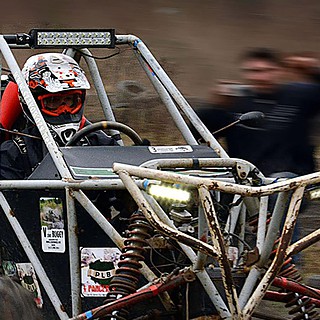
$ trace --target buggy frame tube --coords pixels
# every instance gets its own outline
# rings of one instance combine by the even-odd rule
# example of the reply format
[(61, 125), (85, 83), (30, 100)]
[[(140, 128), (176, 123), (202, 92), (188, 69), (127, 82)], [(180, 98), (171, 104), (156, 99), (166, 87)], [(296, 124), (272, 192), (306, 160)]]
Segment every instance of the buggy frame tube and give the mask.
[(258, 219), (258, 229), (257, 236), (256, 245), (259, 251), (259, 255), (261, 255), (261, 252), (265, 242), (266, 231), (267, 213), (268, 200), (268, 196), (264, 196), (260, 198), (260, 205)]
[[(89, 49), (85, 48), (79, 50), (83, 53), (83, 56), (88, 66), (94, 85), (96, 91), (106, 119), (108, 121), (116, 121), (111, 105), (102, 80), (96, 62), (91, 53)], [(113, 136), (120, 136), (120, 132), (116, 130), (110, 129), (110, 134)], [(120, 140), (116, 139), (118, 143), (122, 146), (124, 145), (121, 137)]]
[(270, 266), (255, 290), (249, 299), (245, 306), (243, 310), (244, 319), (249, 319), (254, 311), (256, 307), (261, 301), (268, 288), (271, 284), (273, 280), (276, 276), (280, 269), (283, 261), (286, 256), (286, 249), (289, 245), (291, 240), (298, 214), (304, 192), (304, 187), (299, 187), (294, 190), (289, 206), (287, 215), (277, 251), (275, 256)]
[[(251, 293), (244, 293), (244, 295), (240, 301), (240, 307), (245, 307), (243, 315), (245, 320), (250, 315), (251, 315), (257, 305), (261, 300), (266, 289), (270, 284), (281, 266), (282, 259), (285, 255), (285, 251), (289, 244), (298, 213), (301, 199), (303, 195), (304, 187), (302, 186), (305, 182), (306, 177), (302, 177), (299, 181), (300, 184), (292, 183), (293, 180), (297, 181), (297, 178), (289, 179), (289, 181), (278, 182), (276, 188), (269, 189), (269, 186), (258, 187), (259, 193), (255, 190), (257, 187), (248, 187), (252, 191), (247, 192), (252, 196), (258, 196), (261, 194), (269, 194), (273, 192), (293, 189), (295, 188), (288, 211), (288, 213), (285, 226), (277, 253), (272, 265), (264, 277), (264, 285), (260, 284), (246, 304), (246, 301)], [(146, 177), (153, 179), (168, 181), (174, 183), (180, 183), (191, 184), (199, 187), (201, 181), (209, 180), (191, 177), (183, 177), (174, 173), (165, 172), (149, 169), (139, 168), (128, 165), (124, 165), (114, 164), (114, 170), (118, 172), (121, 178), (125, 171), (127, 175)], [(277, 200), (276, 210), (278, 218), (274, 225), (279, 224), (285, 203), (287, 194), (285, 191)], [(251, 273), (251, 278), (255, 282), (262, 271), (258, 266), (254, 266)], [(224, 191), (224, 186), (218, 186), (216, 189)], [(142, 207), (147, 208), (146, 204), (142, 202)], [(124, 183), (130, 192), (129, 187), (122, 178)], [(314, 237), (318, 238), (318, 233), (314, 233)], [(269, 246), (262, 249), (265, 249), (270, 250)], [(132, 192), (132, 195), (137, 202), (135, 196)], [(151, 172), (157, 173), (153, 176)], [(229, 184), (225, 186), (229, 188)], [(248, 186), (240, 186), (246, 188)], [(268, 237), (271, 237), (271, 233)]]
[(162, 180), (167, 182), (187, 184), (195, 186), (202, 185), (207, 186), (211, 190), (220, 190), (229, 193), (242, 195), (246, 197), (259, 197), (272, 194), (276, 192), (288, 191), (311, 184), (320, 182), (320, 172), (318, 172), (278, 182), (262, 186), (258, 186), (240, 185), (235, 183), (227, 182), (215, 179), (209, 179), (192, 176), (182, 175), (177, 173), (167, 172), (125, 164), (115, 162), (113, 165), (113, 170), (117, 173), (121, 170), (127, 171), (130, 175), (143, 178), (158, 180)]
[[(141, 167), (158, 168), (174, 168), (177, 166), (183, 166), (187, 168), (194, 168), (194, 158), (173, 158), (171, 159), (156, 159), (150, 160), (142, 164)], [(248, 165), (251, 171), (257, 168), (252, 164), (244, 160), (236, 158), (201, 158), (196, 160), (200, 161), (198, 165), (200, 167), (209, 167), (211, 166), (223, 168), (224, 167), (235, 167), (240, 164), (243, 165)], [(264, 177), (261, 173), (258, 178), (264, 179)], [(270, 179), (271, 182), (275, 179)]]
[[(234, 233), (234, 231), (236, 227), (237, 221), (238, 221), (240, 212), (243, 205), (244, 205), (242, 200), (239, 205), (235, 206), (234, 206), (229, 210), (229, 214), (227, 220), (224, 231), (227, 233)], [(241, 198), (239, 195), (235, 195), (233, 199), (233, 201), (234, 203), (240, 199)]]
[[(204, 268), (200, 269), (198, 268), (199, 262), (199, 255), (197, 256), (193, 249), (189, 246), (182, 243), (178, 242), (179, 245), (183, 251), (192, 263), (194, 271), (197, 277), (202, 284), (204, 289), (208, 295), (218, 312), (222, 319), (228, 320), (228, 319), (232, 320), (231, 315), (226, 305), (217, 289), (215, 285), (211, 280), (207, 272)], [(142, 192), (144, 196), (148, 201), (162, 222), (166, 224), (175, 229), (176, 227), (159, 205), (152, 197), (145, 192)], [(201, 257), (204, 254), (200, 253)]]
[(83, 192), (82, 190), (70, 190), (70, 194), (75, 198), (88, 213), (93, 219), (100, 227), (110, 238), (116, 245), (120, 249), (124, 247), (123, 239), (118, 232), (114, 229), (110, 223), (94, 205), (90, 200)]
[(222, 281), (224, 286), (225, 292), (232, 318), (241, 320), (242, 319), (239, 307), (238, 299), (234, 284), (230, 266), (227, 254), (225, 250), (223, 237), (211, 197), (211, 196), (206, 186), (200, 186), (198, 190), (200, 199), (202, 204), (209, 229), (211, 234), (211, 238), (214, 246), (218, 252), (218, 260), (221, 270), (222, 277)]
[[(208, 240), (207, 233), (208, 229), (205, 216), (204, 211), (202, 206), (198, 206), (198, 238), (203, 240), (204, 242), (208, 242)], [(200, 270), (204, 269), (206, 261), (207, 261), (207, 255), (204, 254), (198, 251), (197, 256), (197, 260), (195, 264), (194, 265), (194, 269), (196, 270)]]
[(9, 205), (5, 197), (1, 191), (0, 193), (0, 204), (12, 228), (29, 260), (32, 264), (50, 300), (60, 319), (65, 320), (69, 319), (67, 313), (63, 311), (61, 302), (41, 263), (34, 250), (29, 240)]
[(42, 138), (49, 152), (56, 167), (62, 178), (71, 178), (71, 174), (62, 156), (61, 152), (57, 146), (40, 111), (32, 94), (13, 55), (7, 43), (2, 35), (0, 35), (0, 49), (12, 73), (15, 80), (18, 85), (22, 95), (26, 102), (29, 110), (38, 128)]
[[(105, 90), (103, 82), (101, 78), (100, 73), (95, 60), (92, 56), (91, 52), (87, 48), (79, 49), (79, 50), (84, 58), (89, 70), (96, 92), (106, 120), (109, 121), (116, 121), (108, 96)], [(119, 132), (116, 130), (110, 129), (109, 131), (112, 136), (114, 136), (121, 138), (116, 141), (122, 146), (124, 145)], [(64, 53), (72, 57), (74, 57), (76, 53), (76, 49), (69, 48), (65, 50), (64, 49)]]
[[(73, 190), (75, 191), (71, 191), (72, 196), (77, 199), (77, 200), (88, 213), (116, 245), (121, 250), (124, 246), (124, 240), (108, 221), (94, 205), (88, 197), (80, 190), (79, 191)], [(155, 274), (151, 270), (145, 263), (146, 262), (140, 261), (142, 266), (141, 271), (145, 278), (150, 282), (157, 278)], [(170, 296), (166, 293), (164, 293), (159, 296), (164, 306), (168, 309), (170, 304)]]
[(68, 180), (0, 180), (0, 190), (11, 189), (20, 189), (24, 190), (31, 189), (44, 189), (48, 190), (63, 189), (67, 187), (78, 190), (79, 189), (88, 190), (92, 189), (99, 190), (120, 190), (124, 189), (124, 186), (120, 179), (103, 179), (73, 180)]
[(137, 51), (134, 51), (135, 54), (145, 72), (162, 100), (180, 132), (187, 143), (191, 145), (197, 145), (198, 143), (191, 132), (189, 128), (186, 124), (181, 114), (175, 105), (171, 97), (168, 92), (163, 85), (159, 80), (150, 66), (141, 56)]
[(285, 209), (285, 206), (289, 196), (288, 192), (283, 192), (278, 195), (272, 216), (271, 221), (268, 227), (268, 231), (265, 240), (264, 245), (260, 253), (260, 257), (258, 261), (251, 269), (248, 275), (239, 297), (239, 302), (241, 307), (244, 307), (249, 298), (252, 293), (255, 286), (259, 278), (262, 274), (264, 272), (263, 267), (270, 255), (274, 247), (274, 245), (280, 226)]
[(77, 221), (76, 211), (74, 198), (70, 194), (69, 188), (66, 188), (66, 199), (67, 211), (68, 233), (69, 255), (70, 272), (71, 288), (72, 316), (74, 316), (81, 313), (81, 302), (80, 293), (81, 289), (79, 280), (81, 277), (80, 261), (79, 246), (77, 235), (78, 226)]
[(268, 226), (268, 229), (265, 240), (264, 245), (261, 251), (261, 255), (259, 260), (257, 264), (261, 267), (266, 263), (267, 259), (269, 259), (271, 253), (274, 247), (274, 244), (278, 235), (278, 232), (284, 215), (287, 202), (289, 198), (289, 192), (283, 192), (279, 193), (272, 213), (271, 220)]
[(291, 256), (298, 253), (303, 250), (314, 244), (318, 241), (320, 241), (320, 228), (302, 238), (293, 244), (288, 247), (286, 253), (287, 256)]
[(210, 131), (206, 128), (196, 113), (192, 108), (187, 101), (176, 87), (172, 81), (165, 72), (155, 58), (151, 53), (145, 44), (137, 37), (133, 35), (117, 35), (117, 39), (116, 44), (130, 43), (137, 49), (156, 75), (165, 88), (176, 102), (187, 117), (198, 131), (205, 141), (207, 141), (211, 148), (215, 150), (220, 157), (229, 158), (227, 153), (213, 136)]
[[(124, 243), (123, 239), (120, 234), (116, 231), (110, 223), (94, 205), (86, 195), (80, 190), (70, 190), (72, 195), (81, 205), (96, 222), (105, 233), (106, 233), (119, 249), (121, 249), (124, 247)], [(146, 266), (144, 262), (141, 262), (143, 266), (142, 271), (143, 274), (149, 282), (156, 278), (155, 274)]]
[(211, 256), (216, 257), (218, 254), (217, 250), (211, 246), (178, 230), (176, 230), (169, 226), (163, 223), (155, 213), (150, 205), (143, 196), (141, 191), (133, 181), (131, 176), (124, 170), (120, 170), (118, 173), (121, 179), (129, 192), (145, 216), (153, 227), (168, 236), (178, 241), (188, 245), (206, 254)]
[[(294, 178), (263, 186), (256, 187), (228, 182), (219, 179), (203, 178), (115, 163), (114, 170), (119, 175), (118, 179), (78, 181), (74, 180), (60, 150), (57, 146), (40, 111), (4, 36), (0, 35), (0, 49), (18, 85), (39, 130), (42, 138), (62, 179), (55, 181), (48, 180), (26, 181), (0, 181), (0, 190), (10, 188), (27, 189), (65, 189), (67, 204), (69, 257), (70, 261), (72, 308), (73, 315), (79, 314), (81, 308), (79, 275), (80, 275), (79, 261), (78, 242), (74, 231), (77, 225), (75, 207), (75, 199), (120, 249), (124, 246), (123, 239), (81, 189), (127, 189), (134, 199), (149, 222), (164, 234), (176, 240), (192, 262), (193, 266), (202, 266), (200, 257), (207, 255), (218, 257), (223, 276), (224, 286), (228, 301), (229, 311), (204, 268), (195, 272), (223, 319), (249, 319), (278, 272), (284, 258), (309, 246), (320, 239), (320, 228), (289, 247), (305, 186), (309, 184), (320, 182), (320, 172)], [(246, 197), (264, 197), (280, 191), (274, 211), (274, 215), (266, 234), (266, 203), (260, 202), (258, 236), (257, 242), (261, 256), (247, 278), (246, 283), (251, 279), (255, 284), (259, 276), (264, 272), (262, 268), (272, 249), (270, 242), (275, 238), (275, 234), (280, 225), (286, 198), (292, 189), (293, 193), (277, 251), (271, 265), (256, 289), (244, 292), (239, 301), (232, 281), (231, 271), (223, 243), (223, 238), (210, 195), (210, 190), (216, 190)], [(230, 159), (225, 151), (205, 126), (142, 41), (134, 35), (121, 36), (117, 37), (117, 44), (130, 44), (135, 50), (135, 54), (188, 144), (198, 144), (191, 132), (184, 122), (177, 105), (212, 148), (223, 158), (216, 161), (218, 159), (198, 159), (206, 166), (233, 166), (241, 161), (251, 168), (255, 167), (242, 159)], [(152, 205), (151, 197), (141, 190), (141, 180), (133, 179), (132, 176), (192, 185), (198, 189), (209, 228), (215, 247), (179, 231), (156, 203)], [(15, 234), (18, 238), (26, 254), (33, 265), (60, 319), (68, 319), (67, 315), (61, 308), (61, 303), (41, 263), (16, 217), (12, 214), (12, 210), (3, 193), (0, 191), (0, 204)], [(91, 74), (106, 119), (114, 121), (114, 115), (98, 69), (95, 61), (88, 49), (81, 49)], [(169, 167), (185, 164), (192, 169), (193, 159), (173, 159), (147, 162), (144, 166)], [(149, 281), (157, 278), (143, 262), (142, 272)], [(201, 253), (198, 257), (191, 246)], [(150, 69), (155, 75), (151, 75)]]
[(246, 225), (245, 226), (246, 221), (246, 209), (245, 205), (242, 204), (240, 209), (239, 218), (239, 225), (240, 229), (239, 236), (242, 241), (238, 244), (238, 248), (239, 254), (243, 252), (244, 250), (245, 231)]

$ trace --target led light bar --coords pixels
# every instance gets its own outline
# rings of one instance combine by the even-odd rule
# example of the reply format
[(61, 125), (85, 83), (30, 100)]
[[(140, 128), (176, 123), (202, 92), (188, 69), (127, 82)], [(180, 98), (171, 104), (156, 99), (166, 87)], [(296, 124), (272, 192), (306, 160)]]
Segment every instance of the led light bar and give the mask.
[(314, 189), (308, 190), (307, 197), (308, 195), (309, 200), (319, 200), (320, 198), (320, 190), (319, 186), (317, 187), (312, 188)]
[(180, 202), (184, 202), (189, 201), (190, 197), (190, 193), (187, 191), (171, 187), (160, 185), (154, 184), (150, 184), (148, 187), (148, 193), (153, 196), (165, 199), (178, 201)]
[(115, 46), (115, 29), (79, 30), (71, 30), (73, 29), (58, 30), (32, 29), (29, 34), (30, 34), (30, 38), (31, 46), (35, 48), (64, 48), (68, 47), (83, 48), (93, 47), (114, 48)]

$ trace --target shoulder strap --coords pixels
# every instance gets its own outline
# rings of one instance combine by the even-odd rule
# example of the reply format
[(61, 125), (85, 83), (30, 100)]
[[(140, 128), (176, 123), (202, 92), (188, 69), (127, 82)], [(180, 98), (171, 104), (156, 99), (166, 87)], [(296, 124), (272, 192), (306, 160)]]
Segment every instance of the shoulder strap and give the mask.
[(12, 140), (13, 140), (14, 143), (17, 147), (20, 153), (23, 155), (27, 154), (27, 148), (26, 144), (24, 140), (21, 136), (15, 135), (17, 136), (14, 136)]
[(25, 172), (26, 177), (30, 175), (32, 171), (31, 166), (31, 165), (28, 153), (28, 149), (24, 139), (22, 138), (24, 137), (19, 136), (15, 135), (12, 140), (20, 152), (23, 165)]

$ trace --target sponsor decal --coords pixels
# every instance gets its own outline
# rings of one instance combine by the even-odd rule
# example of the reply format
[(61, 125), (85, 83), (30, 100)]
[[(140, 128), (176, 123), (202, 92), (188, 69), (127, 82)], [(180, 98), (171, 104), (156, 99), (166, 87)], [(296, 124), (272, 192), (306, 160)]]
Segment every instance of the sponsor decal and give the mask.
[(29, 291), (33, 293), (34, 299), (38, 308), (42, 308), (43, 304), (43, 301), (40, 289), (39, 283), (37, 279), (35, 271), (31, 263), (16, 263), (16, 265), (18, 277), (21, 283), (21, 285)]
[(184, 146), (152, 146), (148, 147), (149, 151), (154, 154), (173, 153), (188, 153), (193, 152), (193, 150), (191, 146), (187, 145), (182, 145)]
[(44, 252), (61, 253), (65, 253), (65, 233), (63, 215), (63, 211), (62, 200), (59, 198), (54, 198), (44, 197), (40, 199), (40, 213), (41, 231), (41, 235), (42, 249)]
[(109, 247), (111, 248), (81, 248), (81, 293), (83, 297), (105, 297), (109, 289), (109, 285), (112, 278), (115, 273), (117, 268), (117, 264), (120, 258), (121, 252), (118, 248)]

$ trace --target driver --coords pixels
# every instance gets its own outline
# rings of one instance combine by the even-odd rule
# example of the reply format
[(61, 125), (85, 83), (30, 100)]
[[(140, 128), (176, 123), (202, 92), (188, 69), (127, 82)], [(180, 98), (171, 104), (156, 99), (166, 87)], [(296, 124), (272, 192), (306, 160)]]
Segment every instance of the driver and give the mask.
[[(22, 70), (23, 75), (51, 132), (56, 143), (60, 146), (64, 146), (78, 130), (89, 123), (83, 115), (86, 91), (90, 86), (84, 72), (75, 60), (69, 56), (59, 53), (44, 53), (32, 56), (27, 60)], [(24, 179), (28, 177), (41, 161), (48, 151), (45, 146), (44, 142), (40, 139), (40, 134), (35, 124), (22, 95), (19, 90), (19, 98), (25, 121), (25, 127), (22, 132), (27, 135), (13, 135), (12, 139), (2, 143), (0, 147), (0, 179)], [(79, 145), (117, 145), (116, 141), (101, 131), (90, 133), (77, 144)]]

